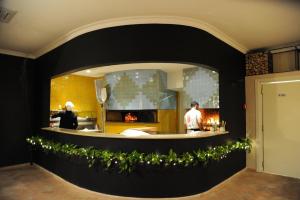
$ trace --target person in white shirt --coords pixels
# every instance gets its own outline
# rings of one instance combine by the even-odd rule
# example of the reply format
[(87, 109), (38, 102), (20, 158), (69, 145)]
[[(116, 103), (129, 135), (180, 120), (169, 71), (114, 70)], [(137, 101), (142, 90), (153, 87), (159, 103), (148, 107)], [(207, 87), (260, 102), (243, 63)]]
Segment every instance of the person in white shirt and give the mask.
[(186, 127), (187, 133), (193, 133), (195, 131), (200, 131), (201, 123), (201, 118), (202, 120), (201, 112), (197, 109), (199, 109), (199, 105), (198, 102), (194, 101), (192, 102), (191, 103), (191, 109), (185, 114), (184, 119), (184, 123)]

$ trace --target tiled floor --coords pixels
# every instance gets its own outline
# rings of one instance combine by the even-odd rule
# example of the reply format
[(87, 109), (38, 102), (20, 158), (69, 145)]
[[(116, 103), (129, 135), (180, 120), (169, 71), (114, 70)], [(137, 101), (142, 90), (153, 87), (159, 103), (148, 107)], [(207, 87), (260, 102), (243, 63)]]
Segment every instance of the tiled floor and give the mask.
[[(0, 169), (0, 200), (82, 200), (111, 200), (134, 199), (130, 198), (118, 197), (97, 193), (83, 189), (66, 182), (59, 178), (36, 166), (23, 165), (23, 166), (11, 168), (4, 168)], [(291, 178), (255, 172), (251, 170), (244, 170), (221, 184), (206, 192), (201, 194), (177, 199), (190, 200), (300, 200), (300, 180)]]

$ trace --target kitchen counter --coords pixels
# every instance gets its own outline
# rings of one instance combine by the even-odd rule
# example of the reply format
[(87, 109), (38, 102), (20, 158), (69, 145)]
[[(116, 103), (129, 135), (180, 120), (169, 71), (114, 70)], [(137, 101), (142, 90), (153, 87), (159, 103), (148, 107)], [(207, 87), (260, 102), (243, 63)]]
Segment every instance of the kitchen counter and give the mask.
[(184, 139), (199, 138), (203, 138), (210, 137), (218, 135), (226, 134), (230, 133), (227, 131), (223, 132), (217, 131), (213, 132), (209, 131), (198, 131), (194, 133), (186, 134), (181, 133), (177, 134), (167, 133), (143, 135), (139, 136), (128, 136), (120, 134), (106, 133), (102, 133), (98, 131), (88, 130), (90, 131), (77, 130), (58, 128), (56, 128), (46, 127), (41, 129), (53, 132), (68, 134), (82, 136), (98, 137), (107, 138), (131, 139), (152, 139), (150, 140), (157, 139)]
[[(34, 149), (33, 154), (33, 161), (44, 168), (72, 183), (84, 188), (98, 192), (120, 196), (157, 198), (158, 197), (176, 197), (197, 194), (208, 190), (244, 168), (244, 162), (239, 162), (245, 158), (245, 152), (241, 151), (236, 151), (228, 154), (226, 158), (218, 161), (210, 162), (205, 165), (202, 162), (195, 166), (184, 167), (180, 166), (172, 166), (168, 167), (156, 166), (148, 166), (145, 163), (138, 166), (136, 170), (129, 174), (123, 174), (116, 170), (105, 170), (103, 166), (97, 166), (89, 167), (85, 157), (77, 157), (58, 155)], [(185, 155), (188, 151), (191, 155), (194, 151), (205, 150), (225, 144), (231, 140), (236, 140), (235, 136), (226, 132), (201, 132), (190, 134), (154, 134), (138, 136), (127, 136), (118, 134), (100, 133), (96, 131), (90, 131), (86, 132), (82, 131), (47, 127), (39, 131), (37, 135), (45, 139), (62, 144), (76, 145), (78, 147), (91, 147), (118, 153), (124, 153), (129, 154), (135, 151), (149, 155), (156, 153), (168, 155), (173, 151), (177, 155)]]

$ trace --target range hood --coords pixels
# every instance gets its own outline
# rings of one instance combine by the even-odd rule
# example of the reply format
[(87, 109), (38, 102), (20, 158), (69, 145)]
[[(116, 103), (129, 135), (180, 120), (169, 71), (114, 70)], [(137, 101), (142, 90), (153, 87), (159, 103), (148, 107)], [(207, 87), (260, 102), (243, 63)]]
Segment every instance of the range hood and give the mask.
[(106, 110), (146, 110), (169, 109), (176, 109), (176, 92), (167, 89), (167, 76), (166, 72), (160, 70), (154, 69), (141, 69), (137, 70), (132, 70), (120, 71), (106, 74), (103, 81), (106, 86), (108, 95), (106, 106)]

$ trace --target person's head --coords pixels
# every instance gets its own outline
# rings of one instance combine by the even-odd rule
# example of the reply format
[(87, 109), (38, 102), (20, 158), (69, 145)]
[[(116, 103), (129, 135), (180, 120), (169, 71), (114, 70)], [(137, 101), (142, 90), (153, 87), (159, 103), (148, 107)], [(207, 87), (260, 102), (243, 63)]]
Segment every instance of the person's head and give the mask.
[(199, 103), (195, 101), (192, 101), (191, 104), (191, 108), (195, 108), (198, 109), (199, 107)]
[(65, 107), (67, 111), (72, 111), (72, 110), (74, 106), (74, 105), (71, 101), (67, 101), (65, 104)]

